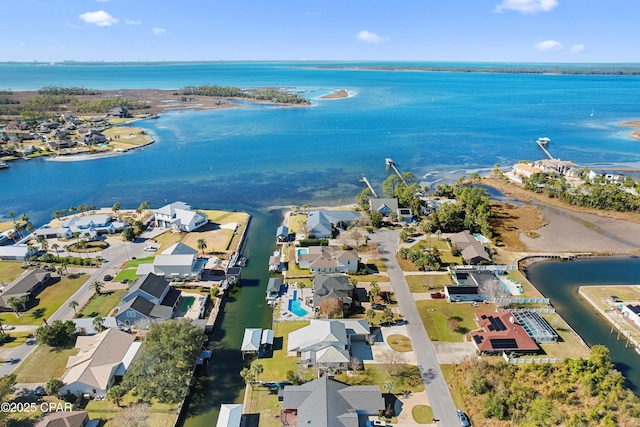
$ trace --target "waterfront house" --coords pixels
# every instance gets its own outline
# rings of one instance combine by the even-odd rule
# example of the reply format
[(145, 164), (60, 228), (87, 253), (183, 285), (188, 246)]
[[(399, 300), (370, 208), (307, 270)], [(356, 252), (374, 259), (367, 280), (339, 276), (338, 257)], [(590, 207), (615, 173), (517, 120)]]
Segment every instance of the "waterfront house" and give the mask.
[(61, 224), (61, 228), (69, 228), (72, 233), (79, 232), (81, 237), (84, 236), (84, 233), (93, 230), (98, 234), (112, 234), (121, 231), (125, 228), (126, 223), (119, 221), (113, 221), (111, 214), (96, 214), (77, 217), (73, 216), (64, 220)]
[(138, 266), (136, 274), (140, 277), (152, 273), (157, 276), (164, 277), (170, 279), (177, 279), (200, 280), (207, 260), (198, 258), (198, 251), (180, 242), (178, 242), (168, 248), (160, 254), (156, 255), (152, 263), (143, 263)]
[(358, 266), (359, 260), (358, 253), (355, 249), (347, 250), (342, 250), (333, 246), (310, 246), (303, 252), (297, 251), (297, 261), (300, 268), (309, 269), (312, 274), (337, 273), (354, 273), (358, 271)]
[(174, 314), (175, 308), (181, 294), (179, 290), (171, 288), (167, 280), (154, 274), (150, 273), (136, 281), (122, 299), (115, 317), (118, 326), (127, 327), (136, 326), (146, 330), (152, 323), (162, 322), (172, 318)]
[(132, 116), (129, 113), (127, 108), (123, 107), (115, 107), (107, 113), (107, 117), (114, 118), (127, 118)]
[(308, 212), (307, 225), (307, 232), (310, 238), (311, 237), (322, 239), (332, 238), (334, 228), (345, 228), (352, 223), (360, 219), (360, 215), (357, 211), (343, 210), (317, 210)]
[(93, 396), (105, 396), (109, 388), (114, 385), (117, 377), (122, 377), (132, 362), (139, 353), (142, 343), (134, 341), (136, 336), (111, 328), (92, 336), (78, 336), (75, 346), (78, 350), (77, 355), (69, 357), (64, 375), (61, 379), (65, 385), (59, 390), (59, 394), (72, 394), (78, 396), (88, 395)]
[(373, 213), (377, 212), (382, 215), (382, 217), (388, 218), (392, 213), (397, 213), (398, 207), (398, 202), (397, 198), (372, 198), (369, 200), (370, 204), (370, 212)]
[(48, 226), (43, 226), (43, 227), (36, 229), (34, 233), (36, 237), (44, 237), (45, 239), (56, 238), (64, 238), (68, 239), (72, 238), (73, 234), (70, 228), (66, 227), (62, 227), (52, 228)]
[(494, 313), (475, 313), (475, 318), (480, 330), (471, 332), (472, 341), (478, 352), (490, 354), (500, 354), (504, 352), (511, 353), (538, 353), (539, 347), (517, 320), (511, 312), (496, 312)]
[(623, 305), (621, 311), (623, 316), (626, 317), (638, 327), (640, 328), (640, 305), (636, 304), (629, 304)]
[(81, 143), (86, 146), (88, 146), (100, 144), (104, 144), (107, 140), (106, 136), (98, 131), (94, 130), (90, 130), (86, 136), (81, 139)]
[(261, 342), (263, 330), (258, 328), (245, 328), (243, 339), (241, 346), (241, 352), (244, 359), (245, 354), (258, 353), (261, 347)]
[(267, 286), (266, 293), (266, 297), (267, 301), (275, 300), (280, 294), (281, 288), (283, 283), (281, 278), (270, 278)]
[(353, 300), (355, 286), (350, 283), (347, 275), (320, 275), (314, 277), (313, 284), (313, 304), (317, 311), (318, 310), (322, 301), (326, 299), (334, 298), (342, 303), (344, 312), (348, 311), (352, 304)]
[(284, 242), (288, 241), (289, 235), (289, 230), (287, 226), (282, 225), (277, 228), (276, 233), (276, 237), (278, 242)]
[(489, 298), (481, 294), (478, 286), (459, 285), (457, 286), (445, 286), (444, 291), (446, 297), (449, 301), (454, 302), (473, 302), (471, 301), (481, 302)]
[(240, 427), (242, 422), (243, 404), (221, 404), (220, 410), (217, 422), (215, 427)]
[(312, 319), (309, 325), (305, 327), (292, 332), (288, 335), (287, 351), (300, 357), (304, 366), (325, 369), (337, 369), (341, 370), (348, 369), (350, 361), (350, 350), (352, 341), (367, 341), (370, 336), (370, 327), (368, 321), (364, 319)]
[(76, 145), (75, 141), (68, 139), (64, 139), (66, 140), (47, 140), (46, 145), (50, 148), (48, 149), (55, 150), (66, 149), (74, 147)]
[(0, 289), (0, 308), (7, 310), (11, 310), (13, 309), (9, 303), (9, 299), (16, 298), (26, 297), (30, 299), (35, 296), (45, 288), (49, 283), (51, 279), (50, 273), (41, 269), (37, 268), (32, 270), (26, 271), (9, 284)]
[(369, 416), (374, 416), (386, 408), (379, 386), (352, 386), (339, 382), (328, 376), (324, 376), (299, 386), (288, 385), (284, 387), (282, 406), (280, 417), (283, 426), (304, 426), (311, 425), (315, 427), (355, 427), (364, 426)]
[(589, 179), (593, 180), (597, 178), (603, 179), (607, 182), (620, 184), (624, 181), (626, 177), (621, 171), (612, 170), (594, 169), (589, 171)]
[[(87, 411), (71, 411), (67, 412), (61, 411), (55, 411), (51, 412), (45, 412), (34, 425), (34, 427), (89, 427), (90, 420)], [(99, 421), (95, 420), (93, 424), (97, 427)]]
[(162, 207), (154, 211), (155, 227), (170, 229), (177, 231), (188, 232), (196, 230), (208, 222), (208, 217), (204, 214), (200, 212), (191, 210), (191, 206), (181, 201), (177, 201)]
[(468, 230), (464, 230), (464, 231), (454, 234), (450, 238), (451, 242), (461, 253), (463, 257), (468, 264), (475, 265), (481, 263), (481, 262), (490, 263), (491, 259), (483, 244), (476, 239)]
[(21, 261), (25, 260), (29, 256), (33, 255), (37, 252), (35, 250), (26, 244), (17, 244), (13, 245), (5, 246), (0, 246), (0, 260), (16, 260)]

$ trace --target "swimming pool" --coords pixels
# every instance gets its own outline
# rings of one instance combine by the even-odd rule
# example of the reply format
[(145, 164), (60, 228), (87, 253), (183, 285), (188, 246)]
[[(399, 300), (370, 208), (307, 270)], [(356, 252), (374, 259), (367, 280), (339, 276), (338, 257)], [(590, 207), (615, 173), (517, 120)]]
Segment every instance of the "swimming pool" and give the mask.
[(290, 311), (294, 314), (299, 317), (303, 317), (307, 315), (309, 311), (307, 311), (301, 307), (301, 301), (297, 299), (297, 290), (294, 290), (293, 294), (293, 298), (289, 300), (288, 307), (289, 311)]
[(193, 304), (195, 300), (195, 297), (189, 296), (183, 298), (183, 300), (180, 309), (183, 313), (186, 313)]
[(296, 264), (297, 262), (298, 264), (300, 255), (309, 253), (309, 249), (306, 247), (302, 247), (304, 248), (297, 248), (296, 251)]

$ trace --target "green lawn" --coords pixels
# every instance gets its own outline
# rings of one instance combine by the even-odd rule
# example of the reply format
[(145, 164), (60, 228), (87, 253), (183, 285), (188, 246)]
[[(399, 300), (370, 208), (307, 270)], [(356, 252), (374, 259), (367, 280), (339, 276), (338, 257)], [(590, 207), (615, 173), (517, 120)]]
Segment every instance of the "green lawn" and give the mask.
[(347, 376), (345, 371), (335, 376), (336, 380), (352, 385), (376, 385), (380, 387), (382, 392), (385, 393), (384, 386), (385, 381), (392, 379), (396, 382), (396, 386), (392, 391), (393, 394), (401, 393), (402, 390), (408, 390), (413, 393), (424, 392), (424, 385), (421, 381), (417, 381), (416, 385), (410, 385), (406, 380), (407, 375), (415, 375), (419, 377), (418, 367), (413, 365), (401, 365), (397, 368), (398, 372), (392, 378), (383, 365), (374, 364), (376, 365), (365, 365), (365, 369), (356, 376)]
[(59, 282), (50, 285), (37, 296), (28, 303), (27, 308), (29, 309), (18, 317), (13, 313), (4, 313), (0, 315), (0, 318), (4, 324), (23, 325), (35, 325), (39, 326), (43, 324), (43, 319), (47, 319), (65, 303), (81, 286), (87, 279), (86, 275), (82, 274), (76, 278), (62, 277)]
[[(452, 398), (457, 409), (466, 410), (466, 409), (462, 395), (462, 385), (454, 386), (450, 386), (455, 384), (454, 365), (446, 364), (448, 365), (440, 365), (441, 370), (444, 378), (447, 384), (450, 384), (449, 390)], [(465, 369), (463, 366), (461, 369)]]
[(405, 278), (409, 286), (411, 292), (418, 293), (426, 293), (443, 290), (445, 286), (453, 284), (453, 281), (448, 273), (436, 273), (438, 274), (420, 275), (414, 275), (406, 274)]
[(107, 317), (120, 302), (123, 294), (125, 293), (125, 289), (121, 289), (107, 292), (104, 292), (100, 295), (95, 294), (89, 302), (89, 304), (80, 312), (86, 317)]
[(5, 331), (4, 334), (10, 337), (8, 342), (3, 342), (5, 343), (0, 344), (0, 348), (11, 348), (19, 346), (25, 343), (29, 339), (33, 338), (33, 333), (29, 332), (19, 332)]
[(152, 263), (155, 257), (156, 256), (150, 256), (148, 257), (142, 258), (138, 258), (134, 260), (129, 261), (126, 265), (125, 268), (137, 268), (140, 264), (147, 263)]
[[(100, 419), (107, 422), (101, 425), (105, 427), (116, 426), (108, 421), (119, 413), (122, 408), (136, 402), (139, 398), (130, 393), (125, 395), (119, 407), (114, 403), (108, 399), (99, 401), (93, 400), (89, 400), (84, 410), (88, 411), (90, 419)], [(152, 400), (148, 416), (148, 425), (156, 427), (173, 427), (175, 423), (179, 404), (162, 404)]]
[(247, 395), (246, 400), (247, 406), (243, 408), (243, 412), (247, 414), (259, 414), (259, 427), (282, 427), (282, 421), (275, 415), (279, 416), (281, 408), (278, 401), (277, 393), (271, 393), (269, 388), (264, 387), (254, 386), (253, 388), (247, 387), (246, 391)]
[(412, 351), (412, 346), (410, 341), (408, 337), (403, 335), (398, 334), (394, 334), (387, 337), (387, 342), (392, 349), (396, 351), (403, 352), (408, 352)]
[(287, 356), (287, 350), (288, 334), (305, 326), (309, 325), (309, 321), (300, 321), (298, 322), (280, 322), (274, 323), (274, 344), (273, 357), (269, 358), (262, 358), (253, 362), (261, 364), (264, 370), (260, 378), (261, 381), (281, 381), (286, 380), (287, 371), (297, 372), (299, 357), (291, 356)]
[(358, 275), (354, 274), (349, 274), (349, 279), (353, 278), (357, 280), (359, 282), (372, 282), (374, 281), (379, 283), (384, 282), (389, 282), (389, 277), (375, 274)]
[(23, 262), (17, 261), (0, 261), (0, 283), (10, 283), (24, 272), (25, 270), (21, 268)]
[(298, 233), (302, 231), (305, 224), (306, 224), (307, 220), (307, 216), (305, 215), (290, 215), (289, 220), (289, 229), (290, 233)]
[(135, 281), (137, 280), (137, 268), (130, 268), (122, 270), (114, 277), (113, 281), (120, 281), (124, 280)]
[(433, 415), (433, 411), (431, 407), (426, 405), (417, 405), (412, 408), (412, 416), (415, 422), (419, 424), (428, 424), (432, 423)]
[(35, 351), (17, 368), (15, 372), (17, 382), (22, 383), (47, 382), (50, 378), (60, 378), (64, 373), (68, 357), (77, 354), (78, 349), (74, 348), (62, 349), (58, 349), (44, 345), (39, 345)]
[(481, 305), (477, 308), (468, 303), (450, 303), (445, 300), (425, 300), (421, 301), (416, 301), (416, 305), (431, 340), (437, 341), (454, 342), (463, 342), (464, 334), (454, 330), (459, 327), (464, 328), (468, 331), (477, 329), (474, 313), (479, 312), (493, 311), (493, 306), (489, 306)]

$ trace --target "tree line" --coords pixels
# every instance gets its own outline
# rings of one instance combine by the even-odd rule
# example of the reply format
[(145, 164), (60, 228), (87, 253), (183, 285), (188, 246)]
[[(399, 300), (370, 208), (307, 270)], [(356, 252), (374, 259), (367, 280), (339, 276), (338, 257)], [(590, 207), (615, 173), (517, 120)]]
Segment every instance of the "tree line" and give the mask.
[(292, 93), (283, 89), (271, 88), (245, 89), (241, 89), (237, 87), (213, 85), (204, 85), (200, 86), (185, 86), (174, 95), (191, 96), (209, 96), (231, 98), (245, 98), (255, 100), (265, 101), (288, 104), (309, 104), (310, 102), (305, 98), (296, 93)]

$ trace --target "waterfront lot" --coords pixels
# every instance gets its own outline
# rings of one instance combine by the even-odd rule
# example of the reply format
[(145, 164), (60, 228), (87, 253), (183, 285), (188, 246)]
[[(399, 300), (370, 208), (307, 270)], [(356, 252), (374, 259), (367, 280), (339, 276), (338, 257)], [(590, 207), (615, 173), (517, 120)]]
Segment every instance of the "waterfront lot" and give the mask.
[(603, 310), (611, 310), (613, 302), (611, 296), (617, 296), (617, 303), (628, 303), (640, 301), (640, 286), (628, 285), (626, 286), (585, 286), (581, 287), (581, 292), (585, 294), (593, 303)]
[(435, 273), (437, 274), (421, 275), (414, 275), (406, 274), (405, 278), (412, 293), (429, 293), (437, 290), (442, 291), (444, 286), (453, 285), (453, 281), (448, 273)]
[(34, 325), (39, 326), (43, 324), (43, 319), (47, 319), (65, 303), (82, 285), (87, 280), (87, 276), (83, 274), (71, 275), (61, 278), (56, 282), (48, 286), (27, 304), (27, 311), (19, 313), (19, 317), (12, 313), (4, 313), (0, 315), (0, 319), (3, 324), (24, 325)]
[(295, 356), (287, 356), (287, 350), (288, 334), (303, 327), (307, 326), (311, 322), (305, 321), (299, 321), (295, 322), (280, 322), (274, 323), (274, 334), (273, 357), (258, 359), (252, 363), (258, 363), (262, 365), (264, 370), (260, 377), (260, 381), (275, 382), (286, 380), (288, 371), (298, 372), (300, 358)]

